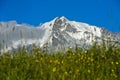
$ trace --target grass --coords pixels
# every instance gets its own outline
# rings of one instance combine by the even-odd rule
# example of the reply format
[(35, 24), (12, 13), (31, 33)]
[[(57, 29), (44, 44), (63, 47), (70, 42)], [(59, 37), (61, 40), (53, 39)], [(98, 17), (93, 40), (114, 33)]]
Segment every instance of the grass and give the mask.
[(77, 50), (68, 49), (65, 51), (57, 52), (53, 54), (49, 53), (43, 53), (43, 51), (36, 47), (33, 48), (31, 52), (27, 52), (27, 50), (25, 49), (8, 54), (4, 54), (0, 56), (0, 80), (120, 80), (120, 46), (119, 46), (115, 48), (110, 46), (107, 48), (106, 49), (104, 45), (96, 45), (91, 48), (92, 49), (86, 50), (81, 50), (77, 48), (75, 49)]

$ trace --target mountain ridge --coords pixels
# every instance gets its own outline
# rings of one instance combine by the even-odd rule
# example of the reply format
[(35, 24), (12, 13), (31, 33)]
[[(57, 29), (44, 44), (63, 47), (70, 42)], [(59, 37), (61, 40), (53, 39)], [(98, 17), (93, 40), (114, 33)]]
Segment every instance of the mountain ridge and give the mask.
[(6, 23), (8, 22), (0, 22), (0, 47), (1, 53), (9, 51), (13, 49), (17, 49), (17, 48), (22, 46), (23, 45), (27, 46), (30, 45), (34, 44), (40, 47), (43, 47), (47, 42), (48, 44), (48, 46), (53, 48), (54, 50), (58, 50), (63, 49), (69, 47), (75, 47), (76, 44), (80, 46), (81, 48), (84, 45), (90, 46), (94, 41), (102, 43), (101, 42), (102, 35), (104, 35), (106, 37), (110, 36), (114, 40), (120, 40), (120, 33), (113, 33), (104, 29), (100, 28), (96, 26), (88, 25), (90, 24), (80, 22), (72, 21), (69, 20), (63, 16), (61, 18), (57, 17), (52, 20), (49, 22), (47, 22), (37, 27), (32, 26), (23, 24), (18, 24), (17, 22), (13, 21)]

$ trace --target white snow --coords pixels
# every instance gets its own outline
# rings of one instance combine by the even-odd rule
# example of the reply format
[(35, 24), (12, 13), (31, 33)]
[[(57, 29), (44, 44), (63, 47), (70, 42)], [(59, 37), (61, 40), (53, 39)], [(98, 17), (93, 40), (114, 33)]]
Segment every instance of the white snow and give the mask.
[[(97, 27), (98, 26), (93, 26), (85, 23), (73, 21), (68, 20), (68, 19), (63, 16), (58, 19), (61, 19), (63, 23), (62, 24), (63, 27), (60, 28), (61, 32), (66, 30), (67, 26), (67, 25), (64, 24), (67, 23), (71, 25), (72, 27), (76, 29), (76, 32), (75, 33), (66, 31), (67, 34), (73, 38), (77, 40), (86, 39), (86, 43), (92, 43), (92, 40), (95, 40), (95, 36), (100, 37), (101, 37), (102, 33), (101, 35), (101, 28)], [(43, 31), (44, 31), (45, 34), (44, 35), (43, 34), (41, 38), (37, 39), (32, 38), (30, 39), (26, 39), (14, 40), (10, 41), (12, 42), (12, 45), (7, 44), (9, 45), (7, 49), (6, 50), (2, 49), (1, 52), (6, 51), (12, 50), (12, 48), (13, 48), (17, 49), (20, 44), (21, 46), (21, 42), (25, 45), (27, 46), (28, 45), (35, 43), (36, 45), (41, 44), (38, 46), (42, 47), (46, 42), (49, 42), (49, 44), (52, 44), (52, 29), (55, 23), (55, 20), (59, 18), (57, 16), (56, 18), (52, 20), (49, 22), (47, 22), (43, 24), (38, 27), (35, 28)], [(23, 26), (21, 27), (21, 24), (18, 24), (14, 22), (14, 23), (16, 27), (20, 27), (21, 28), (25, 27), (27, 26)], [(33, 27), (29, 28), (28, 30), (30, 29), (32, 32)], [(2, 22), (2, 26), (5, 26), (6, 23), (3, 24)], [(4, 29), (4, 31), (8, 30), (10, 29)], [(55, 34), (54, 36), (57, 38), (58, 38)], [(91, 37), (88, 39), (86, 38)], [(24, 32), (23, 36), (25, 34)], [(87, 32), (89, 33), (84, 33)], [(65, 23), (64, 21), (65, 19)], [(66, 36), (65, 34), (64, 36)], [(36, 33), (37, 35), (37, 32)]]

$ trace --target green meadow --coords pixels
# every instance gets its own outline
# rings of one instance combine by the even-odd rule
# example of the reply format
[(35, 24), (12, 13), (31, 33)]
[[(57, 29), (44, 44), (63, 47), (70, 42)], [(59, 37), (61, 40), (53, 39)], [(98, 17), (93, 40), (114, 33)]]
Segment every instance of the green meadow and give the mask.
[(65, 50), (56, 52), (53, 55), (52, 51), (51, 53), (43, 52), (40, 48), (36, 47), (33, 47), (31, 51), (27, 51), (24, 47), (24, 49), (13, 52), (11, 52), (4, 54), (0, 56), (0, 80), (120, 80), (120, 46), (114, 47), (110, 45), (106, 48), (105, 45), (98, 45), (96, 44), (88, 50), (84, 50), (77, 48), (74, 50), (73, 50), (69, 48)]

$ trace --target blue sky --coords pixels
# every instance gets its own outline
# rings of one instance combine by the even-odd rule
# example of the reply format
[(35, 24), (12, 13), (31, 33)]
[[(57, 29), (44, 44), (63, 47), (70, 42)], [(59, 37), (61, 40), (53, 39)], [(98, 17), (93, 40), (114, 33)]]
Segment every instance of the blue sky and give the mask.
[(6, 21), (15, 20), (19, 23), (25, 23), (37, 26), (38, 25), (41, 23), (43, 23), (51, 20), (56, 17), (66, 16), (69, 20), (73, 20), (81, 22), (84, 22), (89, 24), (98, 26), (102, 27), (106, 27), (109, 30), (115, 32), (120, 32), (120, 0), (0, 0), (0, 21)]

